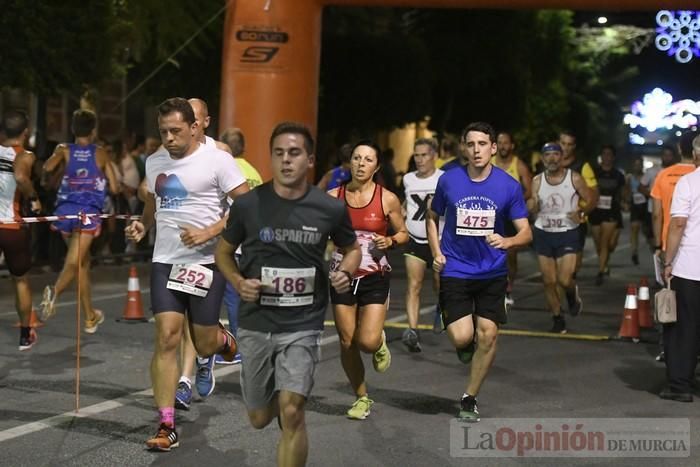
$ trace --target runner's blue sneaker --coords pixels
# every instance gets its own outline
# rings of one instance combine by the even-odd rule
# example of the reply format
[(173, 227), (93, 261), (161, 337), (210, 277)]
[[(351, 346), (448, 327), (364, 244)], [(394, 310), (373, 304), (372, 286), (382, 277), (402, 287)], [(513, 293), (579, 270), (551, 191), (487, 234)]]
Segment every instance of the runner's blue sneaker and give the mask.
[(438, 334), (442, 333), (444, 330), (443, 322), (440, 310), (439, 305), (436, 305), (435, 310), (433, 326), (433, 333)]
[(240, 353), (236, 353), (233, 360), (231, 361), (226, 360), (224, 357), (219, 354), (215, 354), (215, 361), (216, 365), (230, 365), (239, 364), (241, 361), (241, 357)]
[(195, 384), (198, 394), (202, 397), (207, 397), (213, 392), (215, 385), (215, 378), (213, 373), (215, 362), (215, 358), (213, 357), (197, 357), (196, 361), (197, 369), (195, 379)]
[(175, 398), (175, 408), (183, 410), (189, 410), (192, 398), (192, 390), (189, 384), (184, 381), (180, 381), (177, 388)]

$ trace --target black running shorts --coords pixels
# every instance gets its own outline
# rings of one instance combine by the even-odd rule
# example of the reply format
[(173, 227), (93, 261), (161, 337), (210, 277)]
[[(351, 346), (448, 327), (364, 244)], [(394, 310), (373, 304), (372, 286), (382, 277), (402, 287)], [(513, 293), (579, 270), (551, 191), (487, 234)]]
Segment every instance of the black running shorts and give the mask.
[(390, 286), (390, 273), (386, 272), (383, 274), (375, 273), (353, 280), (349, 291), (341, 294), (337, 293), (333, 287), (330, 288), (331, 304), (335, 304), (352, 306), (356, 305), (360, 307), (371, 304), (384, 304), (389, 296)]
[(490, 320), (498, 324), (505, 324), (507, 320), (505, 301), (507, 282), (507, 276), (488, 279), (465, 279), (449, 277), (441, 277), (440, 281), (439, 302), (445, 329), (450, 324), (466, 316), (473, 314)]
[(189, 313), (189, 318), (192, 323), (204, 326), (218, 325), (219, 321), (221, 305), (226, 281), (214, 264), (202, 265), (213, 271), (213, 280), (206, 297), (200, 297), (180, 291), (168, 289), (166, 285), (172, 268), (172, 264), (158, 263), (153, 263), (151, 271), (151, 306), (154, 314), (166, 311), (184, 313)]

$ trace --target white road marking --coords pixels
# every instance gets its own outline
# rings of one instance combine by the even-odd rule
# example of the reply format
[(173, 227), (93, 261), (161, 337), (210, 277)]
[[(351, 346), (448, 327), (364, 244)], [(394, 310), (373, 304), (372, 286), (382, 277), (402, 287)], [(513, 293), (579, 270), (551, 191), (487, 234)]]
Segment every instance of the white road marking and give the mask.
[[(0, 443), (37, 432), (49, 428), (54, 428), (75, 418), (89, 418), (107, 411), (119, 408), (153, 396), (152, 389), (141, 390), (119, 398), (102, 402), (81, 408), (79, 413), (71, 411), (33, 422), (17, 426), (0, 432)], [(235, 373), (240, 371), (241, 365), (230, 365), (215, 369), (214, 374), (218, 378)], [(321, 345), (326, 345), (338, 341), (338, 336), (335, 334), (321, 339)], [(406, 319), (405, 314), (401, 314), (392, 318), (385, 320), (389, 322), (400, 322)], [(435, 305), (421, 308), (419, 313), (422, 315), (430, 313), (434, 311)], [(123, 293), (115, 297), (123, 296)], [(66, 305), (70, 304), (66, 301)]]

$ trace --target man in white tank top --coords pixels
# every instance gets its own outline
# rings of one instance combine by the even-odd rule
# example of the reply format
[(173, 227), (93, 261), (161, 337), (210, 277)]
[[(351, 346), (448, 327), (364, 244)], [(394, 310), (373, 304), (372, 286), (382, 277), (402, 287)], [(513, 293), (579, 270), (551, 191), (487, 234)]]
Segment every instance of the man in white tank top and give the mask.
[[(532, 214), (536, 214), (533, 232), (534, 236), (534, 245), (543, 279), (546, 300), (553, 317), (552, 333), (567, 333), (566, 324), (562, 312), (558, 286), (564, 289), (570, 314), (576, 317), (582, 310), (582, 303), (574, 277), (576, 265), (576, 255), (580, 248), (578, 226), (585, 218), (586, 211), (595, 207), (593, 202), (595, 195), (587, 185), (579, 173), (563, 167), (561, 163), (563, 153), (559, 143), (546, 143), (541, 150), (545, 170), (533, 179), (532, 196), (528, 201), (528, 208)], [(585, 209), (580, 207), (579, 200), (586, 200)]]
[[(443, 173), (441, 169), (436, 169), (437, 143), (433, 138), (420, 138), (415, 141), (413, 156), (417, 170), (406, 174), (403, 179), (405, 194), (405, 212), (406, 224), (410, 237), (404, 253), (408, 284), (406, 292), (406, 309), (409, 327), (403, 332), (402, 341), (410, 352), (421, 352), (421, 348), (417, 329), (419, 317), (420, 295), (426, 268), (431, 268), (433, 261), (427, 238), (425, 219), (430, 202), (435, 192), (438, 180)], [(439, 275), (433, 272), (433, 286), (437, 291)], [(441, 331), (441, 320), (437, 328)], [(435, 317), (440, 320), (439, 313)]]

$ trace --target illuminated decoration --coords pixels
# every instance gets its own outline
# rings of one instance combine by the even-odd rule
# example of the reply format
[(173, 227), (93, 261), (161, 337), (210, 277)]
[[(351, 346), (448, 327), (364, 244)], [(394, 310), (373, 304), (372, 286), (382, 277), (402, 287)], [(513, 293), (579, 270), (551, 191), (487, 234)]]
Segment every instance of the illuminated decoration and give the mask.
[(681, 63), (688, 63), (695, 56), (700, 57), (700, 11), (690, 11), (686, 10), (673, 12), (668, 10), (660, 10), (656, 16), (656, 21), (658, 26), (656, 30), (658, 34), (655, 40), (656, 47), (660, 50), (666, 52), (670, 56), (675, 56), (676, 60)]
[(635, 133), (631, 132), (629, 134), (629, 140), (630, 144), (637, 145), (644, 145), (645, 143), (645, 139), (641, 136)]
[[(623, 122), (633, 130), (639, 127), (643, 128), (649, 132), (653, 132), (657, 130), (671, 130), (675, 128), (685, 129), (697, 126), (700, 114), (700, 101), (696, 102), (690, 99), (686, 99), (674, 102), (672, 95), (659, 88), (655, 88), (644, 96), (643, 101), (636, 101), (631, 105), (630, 112), (624, 116)], [(631, 144), (644, 144), (645, 138), (637, 133), (631, 132), (628, 137)]]

